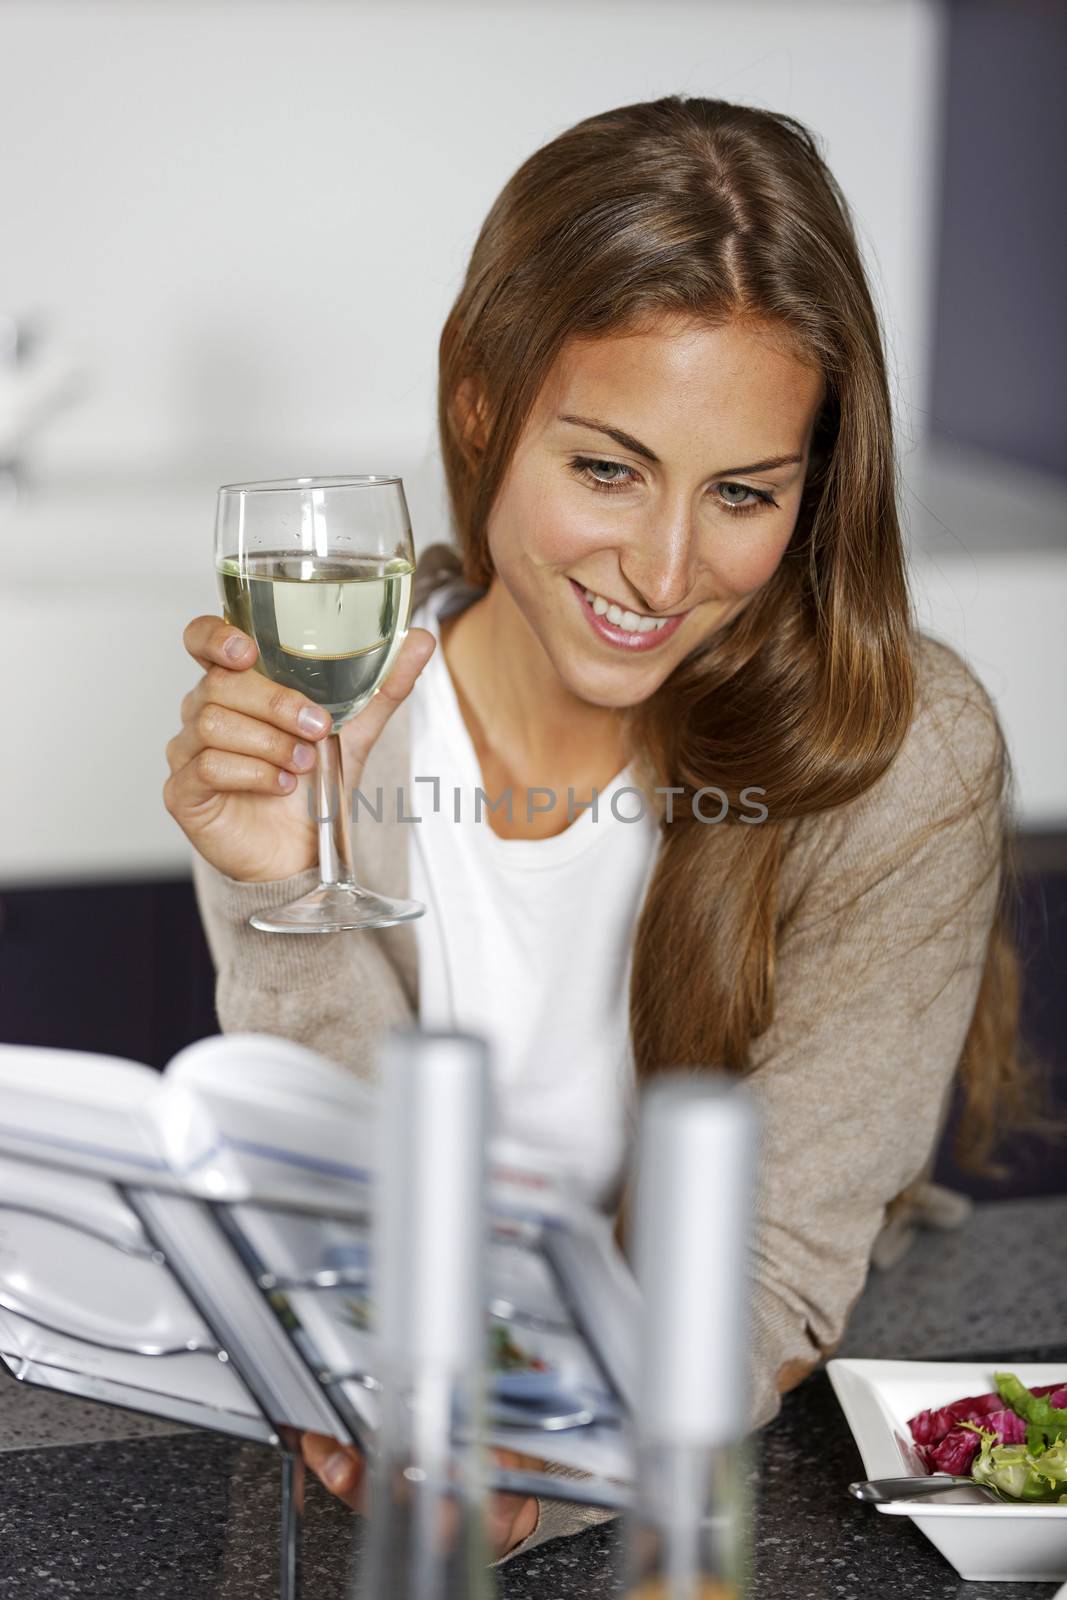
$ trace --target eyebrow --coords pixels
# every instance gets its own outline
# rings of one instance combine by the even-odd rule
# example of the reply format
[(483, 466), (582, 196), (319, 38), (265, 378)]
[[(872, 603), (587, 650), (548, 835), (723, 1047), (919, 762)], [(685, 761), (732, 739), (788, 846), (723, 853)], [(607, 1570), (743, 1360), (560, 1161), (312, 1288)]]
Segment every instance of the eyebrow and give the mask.
[[(655, 465), (662, 464), (651, 449), (626, 433), (597, 420), (568, 414), (558, 414), (556, 420), (601, 432), (612, 439), (621, 446)], [(791, 454), (774, 457), (748, 465), (725, 468), (717, 476), (733, 474), (751, 474), (773, 470), (782, 466), (802, 463), (802, 455)]]

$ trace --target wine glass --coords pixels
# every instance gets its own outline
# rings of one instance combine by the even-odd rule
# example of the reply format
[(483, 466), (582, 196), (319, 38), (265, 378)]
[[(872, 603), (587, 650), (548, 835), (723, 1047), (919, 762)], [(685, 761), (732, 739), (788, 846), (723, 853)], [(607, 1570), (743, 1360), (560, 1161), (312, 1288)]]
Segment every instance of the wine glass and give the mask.
[(219, 489), (215, 536), (215, 566), (225, 619), (251, 637), (259, 649), (254, 669), (272, 681), (293, 688), (332, 714), (330, 735), (315, 742), (316, 766), (312, 775), (317, 801), (320, 884), (307, 894), (279, 908), (254, 913), (249, 922), (261, 931), (318, 933), (382, 927), (421, 916), (426, 908), (419, 901), (392, 899), (360, 886), (353, 873), (339, 729), (368, 703), (387, 676), (407, 634), (411, 613), (415, 554), (403, 482), (398, 476), (363, 475), (295, 478), (227, 485)]

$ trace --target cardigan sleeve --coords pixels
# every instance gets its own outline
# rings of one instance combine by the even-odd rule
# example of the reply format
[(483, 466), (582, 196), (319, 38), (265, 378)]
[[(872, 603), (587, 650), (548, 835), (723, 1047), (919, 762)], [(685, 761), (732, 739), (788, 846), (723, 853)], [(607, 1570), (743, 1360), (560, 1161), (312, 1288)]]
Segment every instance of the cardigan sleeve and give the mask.
[[(581, 1504), (573, 1501), (538, 1498), (538, 1516), (534, 1527), (523, 1541), (492, 1563), (493, 1566), (501, 1566), (512, 1559), (556, 1538), (573, 1536), (618, 1515), (614, 1510)], [(554, 1462), (545, 1462), (544, 1467), (545, 1475), (563, 1478), (588, 1478), (590, 1475)]]
[(781, 1394), (834, 1349), (867, 1278), (871, 1249), (892, 1201), (924, 1172), (934, 1149), (977, 999), (999, 890), (1006, 765), (997, 719), (985, 692), (953, 652), (924, 638), (919, 646), (919, 696), (911, 727), (895, 760), (871, 790), (809, 830), (804, 880), (779, 930), (774, 1020), (753, 1046), (747, 1084), (761, 1112), (760, 1159), (752, 1270), (750, 1399), (752, 1424), (761, 1427), (779, 1411)]
[(285, 879), (254, 883), (230, 878), (193, 850), (192, 867), (195, 895), (216, 972), (216, 1006), (221, 1032), (264, 1032), (302, 1043), (366, 1079), (374, 1078), (377, 1045), (384, 1032), (394, 1024), (411, 1022), (413, 1013), (399, 974), (373, 929), (322, 934), (271, 934), (251, 927), (248, 920), (254, 912), (278, 907), (312, 890), (320, 880), (315, 866)]

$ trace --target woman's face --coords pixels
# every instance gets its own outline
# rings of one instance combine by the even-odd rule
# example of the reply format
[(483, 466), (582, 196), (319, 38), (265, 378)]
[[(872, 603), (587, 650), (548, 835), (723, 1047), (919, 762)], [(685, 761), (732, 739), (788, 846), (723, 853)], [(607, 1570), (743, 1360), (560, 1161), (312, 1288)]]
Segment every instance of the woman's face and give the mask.
[[(787, 354), (781, 343), (735, 325), (713, 327), (675, 320), (654, 323), (651, 331), (570, 342), (555, 365), (523, 432), (494, 505), (487, 534), (496, 577), (491, 593), (509, 625), (532, 633), (567, 689), (587, 703), (610, 707), (634, 706), (652, 694), (686, 655), (738, 613), (771, 578), (789, 542), (799, 510), (813, 425), (823, 396), (822, 374)], [(645, 619), (667, 619), (658, 629)]]

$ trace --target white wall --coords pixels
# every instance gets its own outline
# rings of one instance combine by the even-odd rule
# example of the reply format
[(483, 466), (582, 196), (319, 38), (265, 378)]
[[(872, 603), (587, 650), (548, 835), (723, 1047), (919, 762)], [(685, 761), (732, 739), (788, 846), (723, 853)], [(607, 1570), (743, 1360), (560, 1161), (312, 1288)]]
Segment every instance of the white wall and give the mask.
[(659, 0), (391, 3), (165, 0), (7, 0), (0, 8), (0, 311), (39, 311), (85, 348), (95, 373), (88, 396), (49, 426), (32, 458), (40, 472), (191, 470), (219, 480), (300, 472), (382, 470), (433, 454), (436, 342), (482, 217), (505, 180), (531, 151), (578, 119), (610, 106), (678, 91), (720, 96), (791, 112), (824, 136), (830, 163), (855, 207), (888, 326), (907, 439), (920, 437), (928, 363), (926, 310), (941, 10), (918, 0), (780, 3)]
[[(0, 510), (0, 679), (15, 696), (43, 636), (67, 641), (51, 679), (33, 682), (37, 704), (65, 703), (61, 764), (52, 728), (41, 725), (20, 757), (17, 781), (0, 790), (0, 883), (181, 869), (189, 848), (160, 802), (166, 741), (178, 728), (180, 696), (199, 674), (180, 643), (189, 617), (218, 607), (210, 555), (215, 485), (238, 478), (335, 471), (402, 471), (409, 492), (417, 547), (447, 534), (434, 419), (437, 338), (486, 210), (516, 166), (544, 141), (596, 110), (674, 92), (714, 95), (789, 112), (814, 128), (854, 209), (888, 337), (902, 454), (924, 439), (931, 343), (928, 329), (944, 13), (932, 0), (502, 0), (218, 0), (0, 0), (0, 313), (39, 311), (85, 351), (94, 373), (86, 398), (48, 425), (30, 458), (40, 490), (7, 524)], [(1022, 821), (1060, 827), (1067, 816), (1067, 751), (1045, 728), (1051, 686), (1063, 680), (1057, 629), (1067, 571), (1046, 556), (1062, 498), (1004, 478), (1003, 464), (928, 473), (917, 450), (906, 464), (905, 521), (915, 530), (922, 622), (964, 650), (999, 701), (1018, 763)], [(989, 552), (1011, 550), (1008, 569)]]

